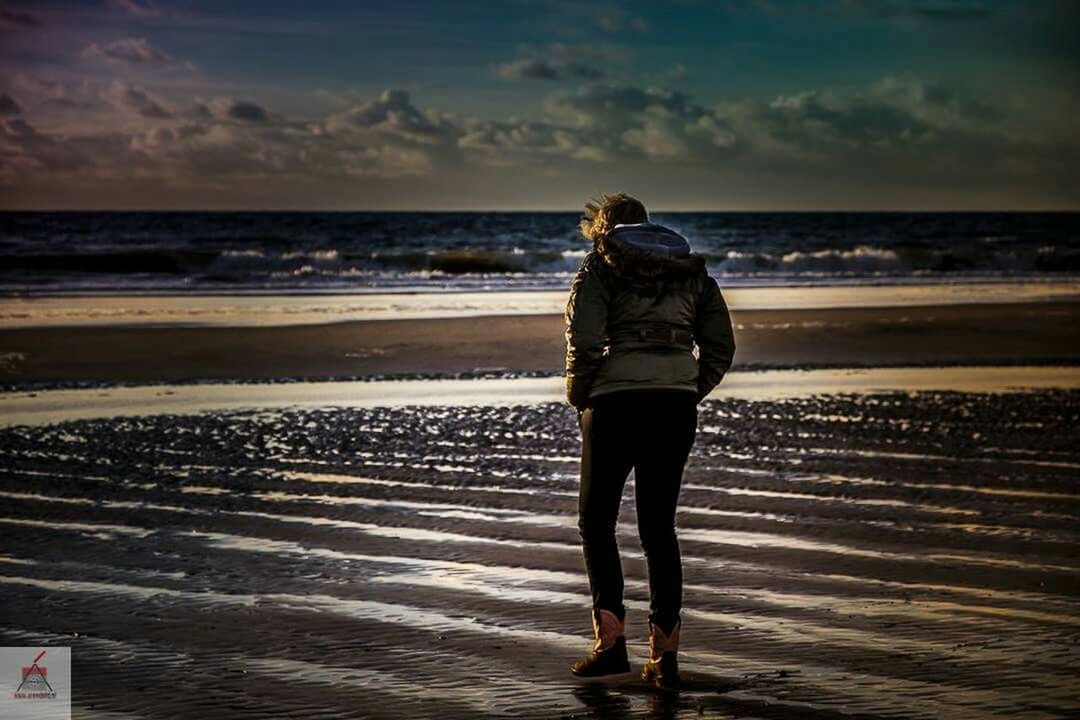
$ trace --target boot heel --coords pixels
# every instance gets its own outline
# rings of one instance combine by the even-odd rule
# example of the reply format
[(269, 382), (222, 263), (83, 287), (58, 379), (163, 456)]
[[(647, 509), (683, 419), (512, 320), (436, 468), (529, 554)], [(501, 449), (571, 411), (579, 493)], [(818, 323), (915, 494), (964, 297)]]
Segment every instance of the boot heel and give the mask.
[(649, 644), (650, 648), (649, 659), (643, 667), (641, 677), (647, 683), (659, 689), (669, 690), (677, 688), (679, 683), (679, 674), (677, 656), (681, 626), (681, 622), (677, 623), (670, 634), (665, 633), (650, 621), (649, 626)]
[(595, 650), (586, 657), (574, 663), (571, 669), (572, 674), (579, 677), (600, 677), (631, 672), (631, 668), (626, 650), (625, 637), (621, 637), (616, 640), (614, 645), (606, 650)]
[(598, 677), (629, 672), (631, 668), (628, 660), (623, 622), (612, 612), (598, 609), (593, 611), (593, 622), (595, 641), (593, 650), (584, 658), (574, 663), (571, 668), (572, 674), (579, 677)]

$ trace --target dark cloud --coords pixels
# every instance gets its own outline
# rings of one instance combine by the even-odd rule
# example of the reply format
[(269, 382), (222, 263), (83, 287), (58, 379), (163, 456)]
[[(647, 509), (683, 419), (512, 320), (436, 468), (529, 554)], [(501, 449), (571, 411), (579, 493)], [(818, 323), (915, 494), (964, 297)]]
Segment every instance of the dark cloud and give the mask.
[[(780, 96), (770, 100), (745, 99), (707, 107), (682, 92), (636, 86), (595, 84), (552, 98), (547, 105), (552, 113), (572, 119), (565, 126), (563, 147), (571, 157), (585, 157), (580, 148), (590, 148), (588, 156), (594, 159), (633, 160), (638, 159), (692, 166), (735, 160), (753, 167), (785, 168), (796, 174), (811, 166), (841, 176), (874, 163), (916, 175), (930, 165), (967, 178), (969, 169), (995, 155), (995, 163), (1015, 162), (1034, 153), (1031, 133), (977, 95), (943, 83), (926, 83), (910, 78), (889, 77), (858, 90), (844, 92), (812, 91)], [(1060, 148), (1062, 153), (1075, 154), (1075, 142), (1045, 137), (1043, 144), (1067, 142), (1072, 149)]]
[(117, 10), (138, 17), (158, 17), (165, 14), (165, 10), (159, 3), (154, 0), (106, 0), (106, 5), (112, 9)]
[(176, 106), (144, 89), (116, 82), (102, 95), (114, 106), (139, 117), (79, 135), (40, 133), (20, 118), (8, 118), (0, 135), (0, 151), (6, 159), (0, 179), (31, 178), (43, 187), (51, 173), (69, 173), (85, 179), (226, 188), (237, 178), (274, 194), (297, 182), (352, 182), (396, 178), (421, 178), (425, 188), (469, 187), (491, 176), (476, 166), (507, 168), (503, 175), (559, 186), (566, 178), (641, 177), (706, 186), (739, 177), (765, 188), (772, 178), (783, 177), (784, 188), (805, 187), (818, 194), (849, 190), (869, 199), (896, 187), (1016, 187), (1019, 181), (1034, 192), (1077, 186), (1078, 142), (1070, 136), (1034, 135), (1005, 110), (952, 85), (899, 77), (844, 91), (811, 90), (765, 100), (749, 98), (707, 106), (687, 94), (658, 88), (596, 84), (550, 97), (546, 113), (526, 118), (482, 118), (448, 115), (419, 105), (402, 89), (389, 89), (323, 121), (288, 119), (253, 101), (229, 98), (177, 101)]
[(1001, 120), (1003, 116), (1000, 110), (988, 104), (979, 98), (940, 83), (930, 83), (921, 86), (924, 97), (927, 103), (940, 107), (961, 115), (990, 122)]
[(993, 9), (984, 2), (977, 0), (794, 0), (782, 2), (778, 0), (751, 0), (755, 7), (770, 14), (783, 15), (794, 11), (806, 13), (833, 13), (850, 14), (855, 13), (883, 19), (941, 21), (945, 22), (981, 20), (991, 17), (994, 13)]
[(843, 6), (881, 17), (891, 18), (898, 17), (912, 17), (930, 20), (955, 21), (977, 20), (989, 17), (993, 12), (985, 3), (974, 0), (843, 0)]
[(18, 97), (21, 105), (25, 108), (31, 108), (39, 105), (66, 108), (88, 109), (96, 105), (101, 106), (98, 96), (98, 90), (86, 83), (71, 79), (57, 80), (37, 75), (19, 72), (11, 80), (9, 92)]
[(1012, 184), (1016, 168), (1025, 166), (1037, 176), (1036, 166), (1049, 169), (1045, 156), (1075, 157), (1078, 149), (1076, 142), (1047, 137), (1036, 143), (1013, 123), (999, 120), (1003, 115), (956, 88), (904, 78), (886, 78), (862, 89), (845, 92), (812, 91), (778, 97), (771, 101), (743, 101), (729, 104), (717, 110), (739, 137), (739, 164), (752, 170), (771, 168), (790, 177), (818, 178), (822, 182), (859, 189), (893, 182), (927, 187), (946, 183), (958, 187), (985, 185), (989, 177)]
[(0, 9), (0, 28), (15, 29), (22, 29), (40, 27), (42, 22), (33, 14), (25, 11), (5, 9)]
[(602, 125), (612, 128), (635, 124), (639, 115), (646, 112), (665, 113), (685, 119), (695, 120), (709, 112), (705, 107), (694, 103), (683, 93), (657, 88), (644, 89), (628, 85), (590, 84), (581, 88), (575, 93), (555, 97), (551, 103), (554, 108), (571, 111), (584, 123)]
[(91, 103), (66, 97), (54, 97), (43, 100), (45, 104), (59, 107), (67, 109), (86, 109), (91, 107)]
[(105, 93), (105, 99), (115, 106), (124, 109), (132, 111), (145, 118), (152, 119), (164, 119), (171, 118), (172, 114), (164, 100), (153, 95), (144, 89), (126, 84), (120, 81), (114, 81)]
[(925, 137), (932, 127), (906, 109), (875, 98), (835, 98), (826, 94), (812, 92), (778, 99), (757, 111), (758, 118), (774, 137), (805, 151), (818, 149), (822, 146), (871, 147), (898, 143), (907, 144)]
[(423, 112), (412, 104), (408, 92), (400, 89), (387, 89), (376, 99), (364, 102), (353, 107), (337, 118), (355, 127), (381, 131), (417, 141), (431, 143), (454, 133), (454, 127), (451, 121), (433, 112)]
[(82, 51), (82, 56), (87, 58), (109, 60), (135, 64), (164, 64), (173, 62), (172, 58), (167, 54), (154, 47), (145, 38), (126, 38), (103, 45), (92, 44)]
[(235, 120), (252, 123), (266, 123), (269, 119), (269, 115), (263, 107), (253, 102), (241, 100), (230, 103), (226, 111), (228, 117)]
[(685, 94), (664, 89), (619, 85), (592, 84), (579, 89), (576, 93), (557, 96), (550, 101), (549, 106), (553, 112), (573, 117), (582, 149), (575, 156), (589, 159), (642, 158), (665, 161), (698, 162), (728, 156), (737, 145), (737, 134), (728, 119), (713, 110), (695, 102)]
[(19, 115), (22, 111), (21, 106), (7, 93), (2, 93), (0, 96), (0, 115)]
[(88, 164), (86, 160), (73, 143), (60, 141), (38, 131), (22, 118), (14, 118), (0, 122), (0, 149), (5, 157), (6, 169), (0, 169), (0, 178), (13, 172), (70, 172), (84, 167)]
[(599, 68), (579, 61), (561, 62), (555, 62), (534, 58), (523, 58), (518, 60), (502, 64), (496, 67), (496, 73), (501, 77), (514, 80), (596, 80), (606, 77), (606, 72)]
[(501, 77), (518, 80), (523, 79), (556, 80), (561, 78), (560, 73), (553, 64), (539, 59), (528, 58), (502, 64), (496, 68), (496, 73)]
[(571, 81), (596, 81), (607, 77), (609, 73), (607, 67), (625, 62), (631, 56), (625, 47), (617, 44), (596, 42), (580, 45), (557, 43), (541, 46), (523, 45), (518, 48), (518, 58), (495, 66), (495, 75), (512, 80)]

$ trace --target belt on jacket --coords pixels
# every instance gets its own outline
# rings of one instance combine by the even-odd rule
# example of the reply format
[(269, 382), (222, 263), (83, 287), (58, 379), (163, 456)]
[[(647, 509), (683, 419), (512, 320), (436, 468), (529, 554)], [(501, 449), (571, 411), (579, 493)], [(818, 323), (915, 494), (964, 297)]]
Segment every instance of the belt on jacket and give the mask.
[(644, 325), (639, 327), (622, 330), (609, 335), (608, 341), (609, 347), (617, 347), (621, 345), (634, 344), (662, 345), (682, 349), (692, 349), (694, 341), (693, 333), (689, 330), (665, 325)]

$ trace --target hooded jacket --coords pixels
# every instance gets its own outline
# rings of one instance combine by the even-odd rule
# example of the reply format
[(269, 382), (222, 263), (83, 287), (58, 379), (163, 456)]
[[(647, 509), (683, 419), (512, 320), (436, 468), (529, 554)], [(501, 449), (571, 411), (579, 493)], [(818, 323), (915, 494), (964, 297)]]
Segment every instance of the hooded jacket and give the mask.
[(691, 252), (688, 242), (679, 234), (655, 223), (616, 225), (585, 257), (574, 280), (566, 310), (566, 389), (568, 402), (581, 411), (591, 398), (618, 391), (637, 389), (664, 389), (692, 391), (700, 401), (719, 383), (731, 365), (736, 348), (728, 309), (716, 281), (707, 274), (704, 258)]

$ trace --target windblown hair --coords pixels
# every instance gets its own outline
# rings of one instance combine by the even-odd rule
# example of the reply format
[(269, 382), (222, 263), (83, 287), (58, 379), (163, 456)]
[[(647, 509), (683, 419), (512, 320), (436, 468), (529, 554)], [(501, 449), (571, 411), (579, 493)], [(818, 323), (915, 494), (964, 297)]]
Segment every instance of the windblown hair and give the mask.
[(583, 216), (579, 225), (582, 235), (596, 246), (615, 225), (648, 222), (648, 214), (642, 202), (627, 194), (622, 192), (613, 194), (602, 194), (599, 199), (594, 199), (586, 203)]

